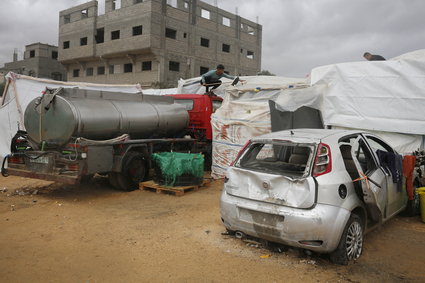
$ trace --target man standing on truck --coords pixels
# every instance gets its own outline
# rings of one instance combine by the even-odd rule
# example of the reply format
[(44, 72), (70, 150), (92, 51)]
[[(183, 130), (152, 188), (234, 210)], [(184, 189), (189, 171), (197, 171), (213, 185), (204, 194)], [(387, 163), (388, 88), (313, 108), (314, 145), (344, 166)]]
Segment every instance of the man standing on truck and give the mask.
[[(213, 94), (212, 90), (218, 88), (221, 84), (222, 83), (220, 79), (223, 77), (234, 80), (236, 78), (225, 73), (224, 72), (225, 67), (222, 64), (218, 64), (215, 70), (211, 70), (206, 73), (202, 75), (202, 80), (201, 78), (200, 84), (206, 87), (206, 94)], [(209, 91), (210, 86), (211, 87), (212, 87), (211, 91)]]

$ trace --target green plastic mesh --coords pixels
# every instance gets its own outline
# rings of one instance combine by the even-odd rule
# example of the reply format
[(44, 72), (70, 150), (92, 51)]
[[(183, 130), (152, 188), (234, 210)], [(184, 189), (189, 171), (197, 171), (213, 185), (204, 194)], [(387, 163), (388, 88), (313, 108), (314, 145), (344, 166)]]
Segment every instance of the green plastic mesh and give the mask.
[(204, 156), (201, 154), (195, 154), (172, 152), (160, 152), (162, 153), (152, 154), (152, 159), (156, 164), (159, 168), (165, 180), (165, 186), (173, 186), (176, 182), (177, 177), (188, 174), (194, 176), (198, 178), (202, 178), (204, 171)]

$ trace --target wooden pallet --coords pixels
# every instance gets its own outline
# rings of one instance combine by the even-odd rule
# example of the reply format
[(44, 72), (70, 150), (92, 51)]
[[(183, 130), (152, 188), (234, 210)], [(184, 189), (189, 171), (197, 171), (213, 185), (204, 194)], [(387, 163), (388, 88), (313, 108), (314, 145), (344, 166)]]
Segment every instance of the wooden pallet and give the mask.
[(146, 181), (139, 184), (139, 189), (142, 190), (154, 191), (159, 194), (164, 193), (173, 194), (177, 196), (182, 196), (187, 192), (192, 191), (196, 191), (203, 185), (187, 186), (168, 187), (157, 185), (159, 184), (154, 183), (154, 181)]

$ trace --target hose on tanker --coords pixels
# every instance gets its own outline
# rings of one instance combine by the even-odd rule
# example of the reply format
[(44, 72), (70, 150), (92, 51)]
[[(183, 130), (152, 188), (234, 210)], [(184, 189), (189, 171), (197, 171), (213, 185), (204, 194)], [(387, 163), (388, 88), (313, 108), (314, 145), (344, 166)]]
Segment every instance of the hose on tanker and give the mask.
[(92, 140), (81, 137), (76, 138), (74, 142), (75, 156), (75, 158), (68, 157), (70, 158), (67, 158), (71, 161), (75, 161), (78, 159), (78, 155), (77, 144), (81, 144), (81, 142), (98, 145), (107, 144), (128, 140), (131, 137), (127, 134), (124, 134), (120, 136), (112, 139), (104, 140)]
[(79, 142), (83, 142), (93, 144), (109, 144), (111, 143), (124, 141), (129, 139), (131, 137), (127, 134), (124, 134), (120, 136), (112, 139), (104, 140), (92, 140), (81, 137), (78, 137), (75, 141), (75, 143)]

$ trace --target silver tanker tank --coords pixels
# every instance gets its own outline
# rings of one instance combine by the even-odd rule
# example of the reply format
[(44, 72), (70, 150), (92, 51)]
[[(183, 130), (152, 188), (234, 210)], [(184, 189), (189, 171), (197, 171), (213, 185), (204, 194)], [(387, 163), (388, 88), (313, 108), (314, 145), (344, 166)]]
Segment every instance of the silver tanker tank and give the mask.
[(26, 130), (30, 139), (39, 144), (43, 141), (48, 144), (60, 146), (69, 142), (72, 137), (83, 137), (87, 139), (100, 140), (113, 138), (123, 134), (129, 134), (132, 139), (173, 137), (187, 127), (189, 120), (188, 113), (182, 105), (174, 103), (173, 97), (146, 95), (140, 93), (134, 94), (88, 90), (59, 88), (52, 90), (47, 89), (44, 95), (31, 101), (25, 110), (24, 121)]

